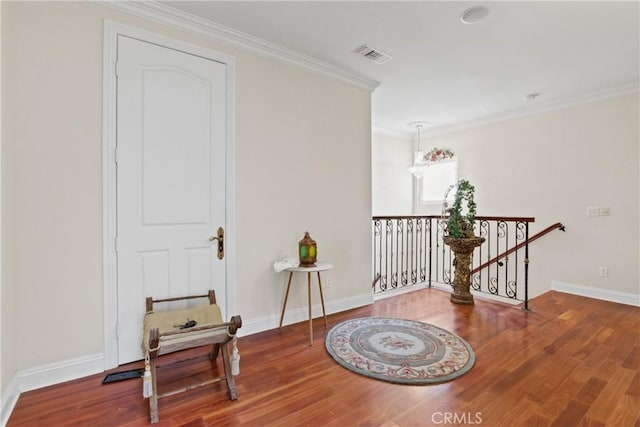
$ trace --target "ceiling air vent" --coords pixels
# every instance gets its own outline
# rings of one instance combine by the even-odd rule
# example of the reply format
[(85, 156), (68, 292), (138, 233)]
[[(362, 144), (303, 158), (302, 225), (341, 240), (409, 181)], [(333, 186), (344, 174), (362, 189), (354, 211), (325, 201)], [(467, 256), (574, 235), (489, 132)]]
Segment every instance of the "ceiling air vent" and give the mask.
[(383, 52), (378, 49), (372, 47), (365, 44), (355, 50), (355, 52), (376, 63), (380, 64), (384, 63), (388, 61), (393, 58), (391, 56)]

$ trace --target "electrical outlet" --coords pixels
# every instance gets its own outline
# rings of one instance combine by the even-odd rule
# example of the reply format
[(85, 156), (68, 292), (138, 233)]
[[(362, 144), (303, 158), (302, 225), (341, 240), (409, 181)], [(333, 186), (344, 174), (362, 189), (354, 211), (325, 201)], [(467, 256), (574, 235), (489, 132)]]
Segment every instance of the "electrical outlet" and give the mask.
[(332, 288), (333, 286), (333, 282), (331, 277), (328, 277), (325, 281), (325, 287), (328, 288)]
[(607, 278), (608, 276), (608, 267), (604, 266), (601, 266), (599, 270), (600, 277)]
[(599, 210), (599, 216), (609, 216), (610, 212), (610, 211), (609, 207), (600, 207)]

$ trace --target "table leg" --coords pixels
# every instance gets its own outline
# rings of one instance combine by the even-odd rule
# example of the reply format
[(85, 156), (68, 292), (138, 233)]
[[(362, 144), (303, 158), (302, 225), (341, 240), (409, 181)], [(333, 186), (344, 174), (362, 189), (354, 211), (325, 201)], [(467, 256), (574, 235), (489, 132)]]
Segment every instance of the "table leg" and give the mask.
[(281, 329), (282, 325), (286, 306), (292, 278), (294, 272), (290, 272), (288, 281), (286, 289), (285, 297), (283, 305), (283, 307), (281, 315), (280, 324), (279, 326)]
[(327, 320), (326, 315), (324, 302), (323, 295), (322, 287), (321, 283), (320, 272), (317, 272), (318, 283), (319, 287), (321, 302), (324, 319), (325, 326), (327, 326)]
[(309, 326), (310, 342), (310, 346), (314, 345), (313, 344), (313, 329), (312, 316), (311, 295), (311, 274), (309, 271), (308, 276), (308, 296), (309, 318)]

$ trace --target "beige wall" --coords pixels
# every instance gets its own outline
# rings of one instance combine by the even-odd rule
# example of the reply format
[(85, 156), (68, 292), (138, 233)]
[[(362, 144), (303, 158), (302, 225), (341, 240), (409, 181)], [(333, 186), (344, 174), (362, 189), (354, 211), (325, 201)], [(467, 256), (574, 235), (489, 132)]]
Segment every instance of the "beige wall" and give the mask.
[[(296, 255), (297, 242), (308, 229), (318, 242), (320, 257), (337, 265), (331, 273), (333, 287), (325, 290), (328, 303), (370, 292), (371, 137), (370, 92), (274, 61), (168, 29), (90, 2), (2, 2), (3, 84), (3, 162), (12, 166), (2, 171), (4, 225), (14, 232), (3, 237), (3, 267), (9, 263), (9, 273), (3, 269), (3, 288), (11, 298), (10, 304), (3, 299), (2, 363), (3, 387), (15, 372), (51, 363), (103, 352), (102, 191), (102, 78), (103, 18), (107, 18), (233, 55), (236, 59), (236, 108), (237, 312), (247, 321), (280, 314), (285, 277), (273, 273), (272, 263), (279, 258)], [(291, 309), (305, 306), (302, 286), (291, 295)], [(8, 322), (16, 334), (6, 333)]]
[[(83, 19), (65, 19), (63, 11), (76, 8), (71, 3), (3, 3), (3, 140), (11, 154), (10, 183), (13, 239), (10, 244), (12, 276), (9, 286), (13, 294), (14, 317), (7, 320), (17, 332), (15, 347), (3, 347), (3, 352), (15, 354), (18, 370), (102, 351), (101, 230), (101, 54), (101, 26), (95, 16), (88, 12)], [(77, 9), (91, 10), (90, 5), (78, 5)]]
[[(524, 117), (477, 126), (424, 138), (427, 149), (433, 146), (451, 148), (459, 157), (459, 177), (469, 179), (476, 187), (476, 199), (479, 215), (532, 216), (537, 220), (531, 228), (531, 235), (556, 222), (566, 224), (566, 233), (556, 231), (531, 245), (530, 281), (533, 296), (549, 290), (552, 281), (561, 282), (635, 294), (639, 295), (639, 197), (639, 101), (636, 93)], [(610, 217), (586, 217), (586, 206), (610, 207)], [(609, 278), (600, 278), (599, 266), (609, 267)]]
[[(0, 65), (2, 65), (0, 89), (2, 96), (0, 111), (0, 197), (0, 240), (0, 338), (0, 410), (4, 409), (6, 398), (7, 385), (11, 380), (16, 371), (18, 353), (4, 349), (16, 349), (16, 332), (10, 326), (15, 321), (15, 286), (13, 280), (12, 256), (13, 228), (13, 179), (12, 175), (13, 167), (13, 154), (12, 145), (6, 142), (7, 124), (11, 119), (4, 95), (7, 88), (4, 82), (4, 68), (6, 64), (4, 56), (6, 41), (5, 33), (7, 26), (4, 22), (4, 8), (0, 2), (0, 15), (1, 45), (0, 50), (2, 54)], [(0, 422), (4, 419), (4, 414), (1, 415)]]
[[(371, 140), (370, 109), (370, 94), (321, 77), (275, 63), (248, 56), (237, 56), (238, 77), (237, 152), (238, 290), (238, 301), (245, 310), (247, 318), (270, 315), (281, 310), (285, 275), (275, 275), (272, 267), (273, 261), (297, 254), (297, 244), (307, 229), (318, 243), (318, 257), (334, 264), (336, 268), (325, 276), (332, 279), (333, 286), (325, 289), (325, 298), (330, 301), (370, 292)], [(301, 286), (296, 293), (290, 296), (291, 308), (304, 306), (307, 294)]]
[[(2, 299), (5, 280), (5, 270), (2, 268), (4, 263), (4, 256), (2, 248), (6, 246), (3, 233), (4, 223), (3, 206), (5, 206), (4, 195), (2, 189), (4, 182), (3, 175), (4, 169), (2, 164), (4, 159), (2, 152), (2, 120), (0, 120), (0, 346), (2, 345), (3, 329), (3, 317), (5, 310), (3, 310), (4, 305), (3, 298)], [(0, 351), (0, 422), (2, 422), (2, 406), (4, 401), (2, 397), (5, 383), (3, 380), (2, 368), (3, 364), (3, 357), (1, 349)], [(0, 36), (0, 95), (2, 92), (1, 66), (2, 62), (1, 57), (2, 49)], [(2, 31), (2, 9), (0, 5), (0, 35)], [(1, 102), (0, 103), (0, 119), (2, 116)]]
[(373, 215), (407, 215), (412, 213), (412, 175), (407, 171), (413, 160), (412, 151), (413, 143), (410, 138), (402, 138), (381, 133), (375, 132), (372, 137), (372, 207)]

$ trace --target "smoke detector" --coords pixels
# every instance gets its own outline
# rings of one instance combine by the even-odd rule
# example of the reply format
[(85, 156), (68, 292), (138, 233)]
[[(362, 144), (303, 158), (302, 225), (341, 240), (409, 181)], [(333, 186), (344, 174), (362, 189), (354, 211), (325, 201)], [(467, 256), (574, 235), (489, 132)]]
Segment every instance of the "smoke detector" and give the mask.
[(475, 6), (465, 10), (460, 17), (460, 21), (465, 24), (474, 24), (479, 22), (485, 19), (489, 14), (489, 9), (484, 6)]
[(386, 62), (393, 58), (390, 55), (368, 45), (364, 44), (355, 50), (354, 52), (376, 63), (381, 64)]

